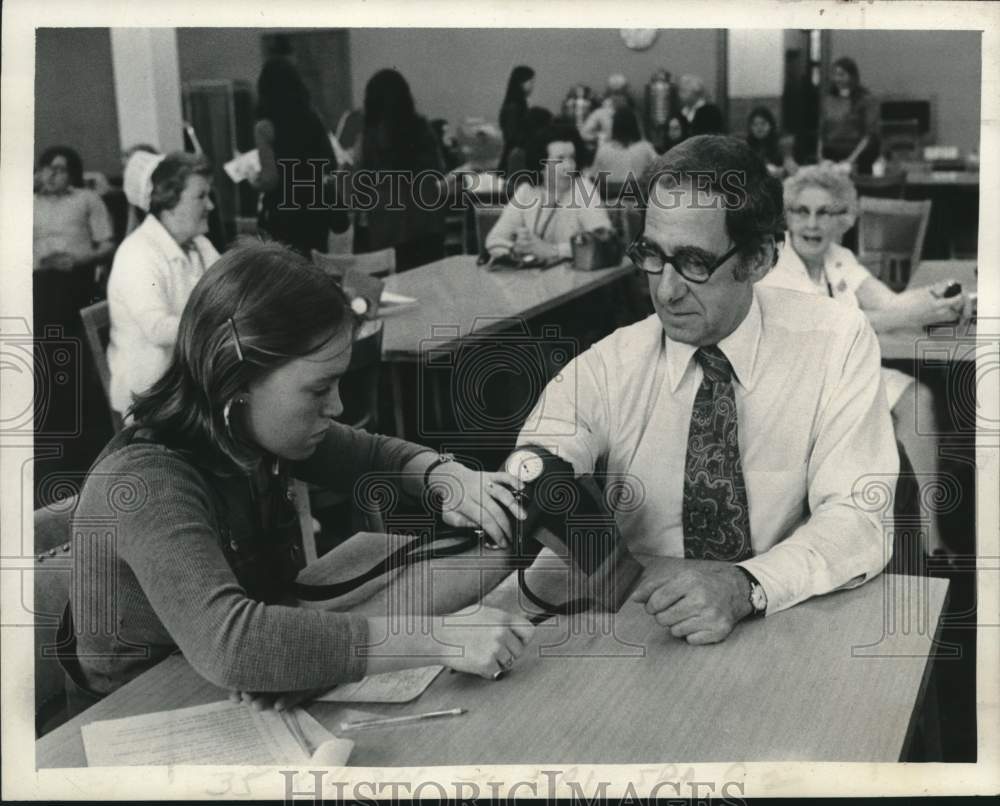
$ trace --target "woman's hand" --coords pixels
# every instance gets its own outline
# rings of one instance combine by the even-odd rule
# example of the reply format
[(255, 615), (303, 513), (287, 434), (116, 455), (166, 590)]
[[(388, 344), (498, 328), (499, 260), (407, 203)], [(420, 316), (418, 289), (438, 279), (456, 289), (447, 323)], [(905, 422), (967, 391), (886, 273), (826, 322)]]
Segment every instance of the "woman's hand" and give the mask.
[(278, 693), (256, 693), (234, 690), (229, 693), (229, 700), (234, 703), (244, 703), (259, 711), (267, 710), (271, 708), (278, 711), (290, 710), (302, 703), (316, 698), (328, 689), (323, 689)]
[(515, 498), (513, 491), (522, 489), (523, 483), (507, 472), (481, 472), (475, 471), (458, 462), (448, 462), (435, 468), (428, 478), (430, 486), (439, 491), (442, 497), (442, 518), (446, 524), (457, 527), (482, 528), (493, 542), (505, 548), (513, 543), (513, 527), (507, 512), (521, 520), (526, 517), (525, 511)]
[(912, 289), (902, 292), (897, 300), (907, 311), (912, 323), (922, 326), (943, 322), (952, 322), (957, 320), (965, 309), (967, 303), (965, 294), (958, 294), (952, 297), (940, 296), (950, 282), (946, 281), (933, 286)]
[(530, 254), (541, 261), (546, 261), (554, 259), (558, 257), (558, 247), (544, 240), (539, 238), (529, 231), (525, 230), (524, 234), (519, 233), (517, 239), (514, 243), (513, 248), (514, 253), (522, 258), (525, 255)]
[(497, 679), (510, 670), (534, 634), (535, 627), (523, 616), (511, 614), (505, 611), (479, 605), (474, 605), (442, 618), (433, 630), (435, 640), (448, 646), (460, 648), (460, 653), (449, 654), (446, 648), (441, 663), (457, 671), (475, 674), (488, 679)]

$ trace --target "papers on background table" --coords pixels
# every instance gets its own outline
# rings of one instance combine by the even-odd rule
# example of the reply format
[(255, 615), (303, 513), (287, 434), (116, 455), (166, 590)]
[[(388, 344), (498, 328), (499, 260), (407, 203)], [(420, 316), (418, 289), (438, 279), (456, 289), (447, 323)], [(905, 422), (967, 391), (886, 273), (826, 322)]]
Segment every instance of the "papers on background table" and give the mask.
[(224, 169), (231, 180), (235, 183), (251, 180), (259, 174), (261, 170), (261, 166), (258, 149), (241, 154), (223, 165)]
[[(354, 746), (351, 740), (337, 738), (300, 707), (289, 712), (257, 711), (246, 704), (223, 702), (119, 719), (100, 721), (83, 726), (81, 730), (88, 767), (182, 765), (268, 765), (310, 762), (327, 766), (344, 766)], [(295, 720), (308, 747), (308, 752), (286, 720)]]
[(383, 290), (380, 297), (379, 310), (380, 314), (397, 310), (414, 305), (419, 301), (415, 298), (385, 290)]
[(425, 690), (444, 668), (441, 664), (367, 676), (358, 682), (336, 686), (317, 698), (318, 701), (331, 702), (402, 703), (411, 701), (417, 697)]

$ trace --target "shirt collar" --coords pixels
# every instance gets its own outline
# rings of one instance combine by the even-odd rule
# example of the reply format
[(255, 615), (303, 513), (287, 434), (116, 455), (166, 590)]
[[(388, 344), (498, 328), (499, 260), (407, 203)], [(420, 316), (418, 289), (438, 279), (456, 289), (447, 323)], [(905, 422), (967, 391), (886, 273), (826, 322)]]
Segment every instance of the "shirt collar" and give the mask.
[[(761, 334), (761, 314), (755, 287), (748, 313), (734, 331), (720, 341), (717, 345), (730, 362), (737, 382), (748, 392), (752, 389), (755, 378), (754, 373)], [(666, 355), (668, 381), (672, 392), (676, 392), (680, 385), (696, 351), (696, 346), (672, 341), (663, 334), (663, 345)]]
[[(171, 260), (181, 260), (189, 263), (189, 256), (170, 234), (154, 214), (148, 214), (140, 226), (146, 236)], [(197, 252), (197, 243), (192, 239), (191, 248)]]

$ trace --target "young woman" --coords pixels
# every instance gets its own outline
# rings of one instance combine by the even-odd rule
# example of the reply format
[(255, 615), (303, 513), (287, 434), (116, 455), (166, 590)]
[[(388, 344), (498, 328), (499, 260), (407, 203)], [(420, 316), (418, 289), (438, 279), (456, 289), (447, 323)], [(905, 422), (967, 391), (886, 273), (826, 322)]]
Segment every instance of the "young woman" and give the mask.
[(536, 181), (520, 184), (486, 239), (486, 250), (494, 256), (513, 252), (519, 256), (530, 254), (543, 262), (572, 256), (571, 237), (578, 232), (612, 228), (593, 183), (581, 177), (578, 169), (583, 166), (585, 155), (584, 147), (576, 126), (560, 123), (545, 128), (534, 138), (528, 167)]
[[(861, 307), (877, 332), (959, 319), (967, 302), (963, 294), (949, 298), (942, 296), (948, 281), (895, 293), (869, 272), (850, 250), (839, 245), (838, 240), (853, 224), (857, 214), (857, 195), (854, 186), (844, 174), (828, 165), (802, 167), (795, 175), (785, 180), (784, 195), (788, 234), (777, 265), (759, 282), (813, 294), (827, 295), (844, 304)], [(904, 447), (915, 471), (923, 478), (936, 478), (939, 472), (933, 415), (934, 400), (928, 388), (900, 370), (883, 368), (882, 375), (897, 437)], [(929, 552), (948, 549), (941, 535), (936, 513), (931, 512), (927, 548)], [(916, 418), (923, 411), (920, 422)]]
[(780, 177), (783, 173), (784, 159), (781, 152), (777, 124), (773, 114), (767, 107), (760, 106), (753, 109), (748, 117), (746, 139), (749, 146), (767, 165), (769, 173)]
[(852, 58), (842, 57), (833, 62), (830, 78), (830, 91), (823, 99), (821, 109), (821, 135), (820, 158), (844, 164), (861, 173), (870, 173), (872, 164), (879, 154), (879, 143), (876, 130), (878, 114), (872, 95), (860, 82), (860, 75), (857, 63)]
[[(255, 183), (263, 195), (258, 224), (260, 228), (276, 240), (309, 257), (313, 249), (326, 253), (330, 229), (339, 233), (347, 230), (349, 223), (346, 207), (332, 195), (332, 184), (321, 194), (316, 191), (324, 182), (318, 177), (313, 187), (308, 184), (315, 171), (334, 172), (338, 166), (327, 129), (314, 109), (306, 86), (293, 64), (283, 57), (273, 57), (264, 66), (258, 80), (258, 102), (255, 141), (260, 157), (261, 171)], [(315, 203), (319, 195), (327, 207)]]
[[(404, 495), (419, 498), (433, 485), (449, 490), (441, 504), (446, 524), (479, 527), (501, 546), (510, 542), (511, 525), (503, 509), (523, 518), (511, 491), (519, 483), (507, 473), (479, 473), (418, 445), (362, 432), (334, 422), (341, 410), (337, 383), (349, 365), (355, 323), (342, 292), (324, 273), (284, 246), (260, 243), (232, 248), (196, 286), (184, 311), (168, 372), (130, 409), (134, 422), (109, 443), (88, 474), (74, 518), (84, 588), (73, 602), (72, 617), (77, 633), (77, 659), (67, 664), (77, 701), (87, 702), (107, 694), (178, 649), (198, 672), (216, 685), (244, 692), (302, 692), (392, 669), (438, 663), (489, 678), (510, 667), (533, 632), (527, 620), (485, 608), (476, 610), (475, 627), (454, 619), (410, 616), (407, 630), (393, 611), (364, 615), (297, 606), (292, 586), (302, 565), (298, 521), (287, 491), (292, 477), (350, 491), (359, 479), (380, 473)], [(322, 558), (341, 581), (358, 575), (375, 563), (348, 540), (343, 555), (355, 557), (355, 564), (336, 565), (339, 549)], [(462, 574), (470, 588), (434, 599), (437, 608), (478, 600), (480, 574)], [(113, 541), (93, 532), (93, 523), (112, 524)]]
[(609, 181), (621, 183), (631, 180), (637, 182), (656, 157), (656, 153), (652, 145), (641, 137), (638, 120), (635, 113), (631, 108), (625, 107), (614, 113), (611, 129), (611, 138), (599, 146), (594, 161), (592, 172), (595, 177), (604, 173)]
[(529, 99), (534, 87), (535, 71), (524, 64), (513, 67), (509, 77), (504, 97), (498, 114), (498, 118), (503, 138), (503, 145), (498, 170), (502, 172), (508, 171), (508, 159), (512, 149), (526, 149), (528, 139), (527, 120)]
[(115, 256), (107, 288), (111, 325), (108, 359), (111, 376), (111, 406), (123, 415), (130, 405), (134, 394), (144, 391), (159, 378), (168, 365), (183, 308), (195, 284), (219, 256), (206, 236), (209, 226), (208, 217), (213, 207), (210, 197), (211, 168), (203, 158), (176, 151), (162, 159), (152, 171), (149, 213), (140, 225), (122, 243)]
[(412, 268), (444, 258), (445, 216), (450, 189), (444, 177), (444, 162), (433, 133), (425, 118), (417, 114), (409, 85), (397, 70), (383, 69), (376, 73), (366, 85), (364, 107), (364, 132), (362, 146), (362, 166), (373, 178), (375, 205), (365, 204), (367, 219), (367, 251), (375, 251), (390, 247), (395, 248), (397, 272)]

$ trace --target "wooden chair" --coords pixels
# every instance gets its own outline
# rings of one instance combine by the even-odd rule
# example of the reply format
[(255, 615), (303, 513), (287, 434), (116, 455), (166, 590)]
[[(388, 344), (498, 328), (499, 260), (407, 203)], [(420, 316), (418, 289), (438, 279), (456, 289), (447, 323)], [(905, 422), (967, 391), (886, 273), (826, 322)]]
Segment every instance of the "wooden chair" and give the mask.
[(858, 236), (858, 258), (865, 266), (881, 265), (880, 279), (895, 291), (902, 291), (908, 284), (912, 270), (920, 261), (932, 204), (931, 200), (917, 201), (907, 201), (862, 197), (859, 201)]
[(485, 244), (488, 235), (499, 219), (504, 209), (502, 206), (484, 206), (482, 207), (477, 207), (475, 212), (478, 252), (481, 257), (487, 255)]
[(76, 497), (72, 496), (37, 510), (34, 514), (34, 601), (33, 610), (34, 632), (35, 710), (36, 736), (42, 736), (67, 720), (65, 674), (56, 654), (59, 644), (59, 623), (70, 597), (72, 576), (74, 572), (71, 539), (71, 517), (76, 505)]
[(396, 258), (395, 251), (392, 247), (368, 253), (356, 254), (325, 254), (312, 249), (312, 259), (314, 264), (328, 273), (341, 277), (348, 268), (377, 277), (384, 277), (396, 273)]
[(107, 301), (102, 301), (81, 309), (80, 316), (83, 323), (87, 343), (98, 371), (99, 376), (108, 406), (114, 434), (120, 432), (124, 426), (121, 415), (111, 406), (110, 389), (110, 372), (106, 353), (110, 339), (110, 322), (109, 305)]

